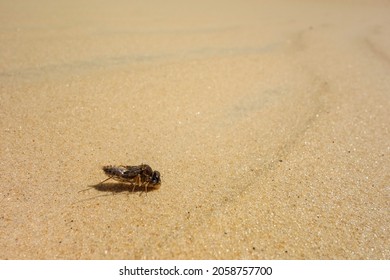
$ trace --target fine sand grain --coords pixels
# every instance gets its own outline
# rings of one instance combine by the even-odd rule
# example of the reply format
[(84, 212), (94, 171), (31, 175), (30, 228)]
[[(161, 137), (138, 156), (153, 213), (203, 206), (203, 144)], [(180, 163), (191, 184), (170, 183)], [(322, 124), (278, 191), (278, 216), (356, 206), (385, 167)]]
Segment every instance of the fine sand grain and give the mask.
[[(0, 259), (390, 259), (390, 1), (280, 1), (159, 1), (39, 1), (0, 0)], [(139, 188), (133, 194), (128, 186), (112, 181), (96, 185), (106, 178), (101, 169), (103, 165), (136, 165), (146, 163), (163, 174), (161, 187), (146, 194)]]

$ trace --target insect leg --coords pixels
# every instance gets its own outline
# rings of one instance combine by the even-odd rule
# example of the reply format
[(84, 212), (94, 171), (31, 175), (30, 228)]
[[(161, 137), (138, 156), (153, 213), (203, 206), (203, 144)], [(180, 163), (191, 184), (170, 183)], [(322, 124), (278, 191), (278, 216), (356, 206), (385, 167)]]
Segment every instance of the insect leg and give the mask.
[(107, 181), (108, 181), (108, 180), (113, 178), (113, 176), (112, 176), (110, 177), (109, 177), (99, 183), (99, 185)]
[[(145, 194), (147, 195), (149, 183), (147, 182), (145, 182), (141, 184), (140, 187), (145, 186)], [(140, 197), (142, 194), (142, 192), (140, 192)]]
[(138, 174), (135, 179), (135, 183), (134, 181), (132, 191), (133, 193), (137, 185), (139, 188), (141, 179), (139, 174)]
[[(100, 185), (104, 182), (108, 180), (113, 178), (114, 177), (110, 177), (106, 178), (106, 179), (102, 181), (98, 184), (96, 185)], [(91, 186), (93, 187), (90, 187), (86, 189), (80, 190), (79, 193), (82, 192), (83, 192), (95, 187), (96, 186)]]

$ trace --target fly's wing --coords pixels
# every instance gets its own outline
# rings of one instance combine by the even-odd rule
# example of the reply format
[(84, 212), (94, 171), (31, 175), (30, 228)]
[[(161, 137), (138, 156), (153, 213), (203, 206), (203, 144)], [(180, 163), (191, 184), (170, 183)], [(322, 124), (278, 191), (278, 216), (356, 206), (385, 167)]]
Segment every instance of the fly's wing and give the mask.
[(141, 165), (139, 166), (126, 166), (126, 170), (127, 169), (122, 176), (128, 179), (132, 179), (141, 174), (143, 170), (143, 166)]

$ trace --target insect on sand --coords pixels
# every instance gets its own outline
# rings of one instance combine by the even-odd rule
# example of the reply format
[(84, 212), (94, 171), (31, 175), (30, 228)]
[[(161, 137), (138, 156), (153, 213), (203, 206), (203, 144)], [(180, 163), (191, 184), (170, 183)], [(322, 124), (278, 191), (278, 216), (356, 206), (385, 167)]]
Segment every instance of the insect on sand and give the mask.
[(124, 165), (116, 166), (109, 165), (107, 166), (103, 166), (103, 170), (108, 177), (107, 179), (103, 180), (100, 184), (110, 179), (125, 183), (129, 183), (133, 187), (131, 191), (134, 191), (135, 187), (145, 187), (145, 192), (147, 193), (149, 187), (158, 188), (161, 183), (160, 173), (157, 171), (153, 171), (149, 165), (145, 164), (143, 164), (136, 166), (122, 166)]
[[(115, 180), (120, 182), (129, 184), (132, 188), (133, 193), (136, 187), (144, 187), (147, 194), (149, 188), (158, 188), (161, 183), (161, 179), (159, 171), (153, 171), (149, 165), (145, 164), (142, 164), (137, 166), (126, 166), (122, 165), (116, 166), (112, 165), (102, 166), (104, 173), (109, 177), (104, 180), (100, 182), (97, 186), (99, 186), (103, 183), (111, 179)], [(80, 191), (80, 192), (88, 190), (90, 188)]]

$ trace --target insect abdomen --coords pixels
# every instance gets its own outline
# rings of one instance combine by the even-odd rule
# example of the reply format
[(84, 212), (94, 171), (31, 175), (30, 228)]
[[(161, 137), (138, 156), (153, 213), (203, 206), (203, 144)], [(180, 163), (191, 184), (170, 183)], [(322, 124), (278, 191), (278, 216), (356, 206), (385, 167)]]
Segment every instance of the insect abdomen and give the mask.
[(114, 166), (103, 166), (103, 171), (109, 176), (123, 176), (125, 170), (123, 168)]

